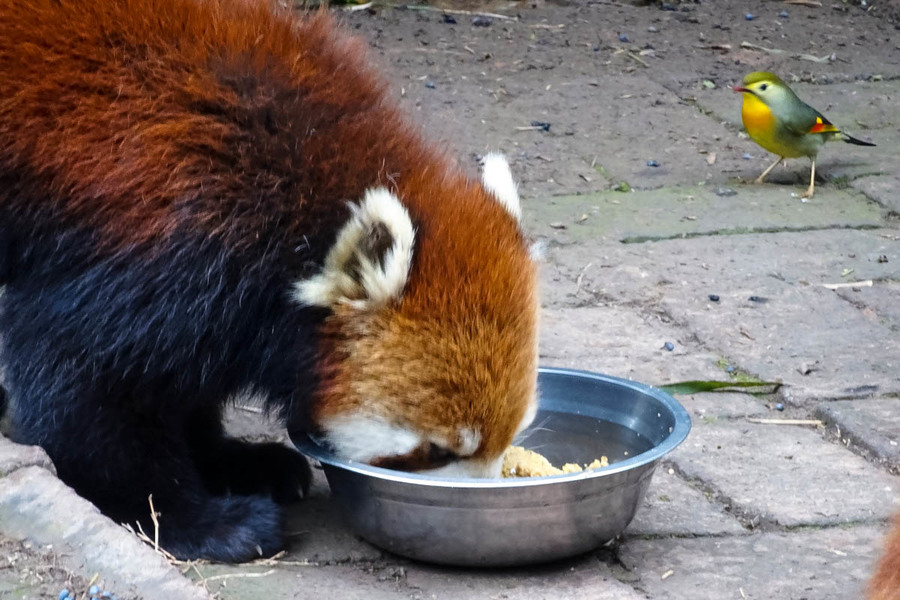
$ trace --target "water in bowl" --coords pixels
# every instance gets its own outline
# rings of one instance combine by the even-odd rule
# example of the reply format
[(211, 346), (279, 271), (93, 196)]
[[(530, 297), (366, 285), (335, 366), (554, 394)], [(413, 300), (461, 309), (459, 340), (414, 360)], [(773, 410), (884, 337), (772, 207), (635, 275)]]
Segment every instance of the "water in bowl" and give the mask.
[(607, 457), (610, 465), (637, 455), (653, 447), (652, 441), (637, 432), (622, 425), (590, 416), (550, 411), (539, 411), (532, 425), (516, 438), (514, 444), (541, 453), (555, 466), (559, 467), (565, 463), (587, 464), (603, 456)]

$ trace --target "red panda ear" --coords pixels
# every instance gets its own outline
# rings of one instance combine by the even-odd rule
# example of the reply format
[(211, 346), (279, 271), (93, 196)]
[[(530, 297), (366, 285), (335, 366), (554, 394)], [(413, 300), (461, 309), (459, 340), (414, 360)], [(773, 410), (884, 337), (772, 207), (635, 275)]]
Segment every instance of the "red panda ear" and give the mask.
[(339, 304), (348, 304), (360, 309), (378, 308), (399, 297), (406, 283), (410, 266), (414, 241), (414, 230), (408, 212), (395, 195), (383, 188), (368, 189), (360, 205), (351, 205), (351, 217), (338, 234), (335, 244), (328, 253), (321, 273), (294, 284), (294, 299), (303, 304), (331, 308)]
[(486, 155), (484, 159), (482, 178), (482, 183), (487, 192), (500, 202), (517, 221), (521, 221), (521, 207), (516, 184), (513, 179), (507, 160), (502, 154), (492, 152)]

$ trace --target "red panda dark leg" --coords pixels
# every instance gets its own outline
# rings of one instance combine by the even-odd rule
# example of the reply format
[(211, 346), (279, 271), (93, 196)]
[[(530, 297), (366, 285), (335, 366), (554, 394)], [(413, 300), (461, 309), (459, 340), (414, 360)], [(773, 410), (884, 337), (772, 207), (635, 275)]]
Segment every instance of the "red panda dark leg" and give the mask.
[[(4, 294), (0, 322), (3, 338), (4, 383), (14, 404), (12, 429), (18, 442), (42, 445), (53, 461), (60, 478), (116, 522), (141, 525), (145, 531), (153, 531), (148, 498), (152, 493), (154, 506), (160, 514), (159, 541), (165, 549), (181, 559), (204, 558), (227, 562), (248, 560), (277, 552), (282, 546), (282, 511), (269, 495), (215, 495), (208, 488), (188, 440), (192, 411), (225, 396), (217, 390), (207, 392), (180, 363), (165, 370), (159, 364), (147, 371), (117, 365), (108, 358), (117, 350), (121, 355), (128, 351), (122, 344), (103, 354), (90, 346), (90, 331), (102, 330), (100, 316), (110, 313), (114, 295), (105, 303), (89, 303), (89, 310), (77, 311), (73, 287), (52, 294), (47, 283), (42, 294), (19, 284), (9, 286)], [(126, 364), (141, 365), (134, 357)], [(84, 321), (91, 326), (76, 327)]]
[(217, 495), (229, 495), (268, 494), (279, 504), (294, 502), (301, 499), (308, 490), (311, 478), (310, 468), (305, 458), (297, 452), (279, 443), (251, 443), (227, 437), (221, 424), (221, 414), (218, 406), (198, 408), (190, 418), (186, 430), (186, 438), (192, 450), (192, 454), (208, 492)]
[[(150, 514), (149, 498), (152, 494), (154, 508), (159, 514), (159, 541), (164, 548), (180, 559), (204, 558), (224, 562), (238, 562), (271, 555), (282, 548), (282, 509), (267, 495), (215, 495), (210, 493), (183, 434), (185, 428), (173, 427), (173, 422), (159, 422), (149, 415), (142, 419), (117, 407), (134, 403), (132, 399), (111, 394), (91, 402), (84, 402), (85, 395), (93, 392), (77, 385), (65, 385), (69, 393), (57, 388), (45, 395), (37, 386), (21, 385), (14, 379), (11, 386), (14, 398), (27, 398), (31, 401), (44, 400), (43, 418), (17, 404), (14, 427), (21, 441), (41, 444), (52, 459), (60, 477), (81, 495), (90, 498), (102, 512), (117, 522), (141, 526), (145, 532), (152, 532), (154, 527)], [(49, 410), (47, 404), (54, 404), (57, 408)]]

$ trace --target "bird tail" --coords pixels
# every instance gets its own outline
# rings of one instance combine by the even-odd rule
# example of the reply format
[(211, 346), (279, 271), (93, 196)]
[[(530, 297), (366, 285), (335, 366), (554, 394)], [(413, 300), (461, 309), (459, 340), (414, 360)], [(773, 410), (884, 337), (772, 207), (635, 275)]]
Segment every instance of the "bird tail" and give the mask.
[(875, 146), (875, 144), (870, 142), (864, 141), (853, 137), (847, 134), (842, 132), (842, 138), (845, 142), (856, 145), (865, 146)]

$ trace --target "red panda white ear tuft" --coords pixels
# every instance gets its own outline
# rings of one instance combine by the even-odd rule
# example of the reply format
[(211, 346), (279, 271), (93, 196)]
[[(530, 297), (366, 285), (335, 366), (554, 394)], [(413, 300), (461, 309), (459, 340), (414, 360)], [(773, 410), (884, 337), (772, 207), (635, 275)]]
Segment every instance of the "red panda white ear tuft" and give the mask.
[(396, 196), (384, 188), (369, 189), (359, 205), (351, 205), (351, 217), (338, 234), (335, 244), (328, 253), (322, 272), (310, 278), (294, 284), (294, 298), (302, 304), (331, 308), (339, 304), (348, 304), (359, 309), (371, 309), (380, 307), (400, 297), (408, 277), (414, 242), (414, 230), (409, 214)]
[(517, 221), (521, 221), (521, 207), (517, 187), (506, 159), (502, 154), (493, 152), (486, 155), (483, 162), (482, 183), (485, 189), (500, 202)]

